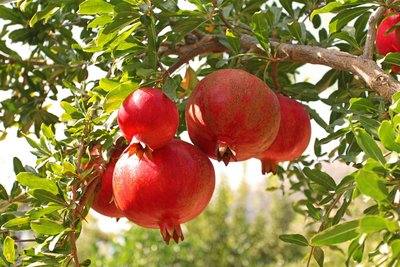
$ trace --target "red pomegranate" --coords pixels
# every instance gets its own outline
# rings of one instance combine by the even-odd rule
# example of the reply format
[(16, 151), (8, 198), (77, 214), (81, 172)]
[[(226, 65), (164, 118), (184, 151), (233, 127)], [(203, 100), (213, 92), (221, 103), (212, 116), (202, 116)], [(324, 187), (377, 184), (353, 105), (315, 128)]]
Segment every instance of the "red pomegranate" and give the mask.
[(210, 157), (222, 161), (227, 165), (231, 160), (238, 161), (245, 160), (259, 154), (272, 144), (278, 131), (280, 118), (279, 104), (276, 96), (261, 79), (245, 71), (237, 69), (223, 69), (208, 75), (201, 80), (191, 95), (186, 106), (186, 122), (189, 135), (193, 143), (199, 147)]
[(126, 139), (131, 142), (130, 151), (134, 153), (144, 149), (141, 143), (153, 150), (161, 147), (170, 141), (174, 136), (177, 130), (179, 122), (179, 118), (178, 111), (175, 104), (158, 88), (140, 88), (129, 95), (124, 101), (120, 107), (118, 113), (118, 123), (121, 130)]
[(400, 52), (400, 29), (397, 28), (389, 33), (388, 32), (393, 26), (400, 22), (400, 14), (396, 13), (397, 14), (391, 14), (382, 21), (379, 25), (377, 30), (376, 41), (376, 47), (379, 54), (384, 55), (388, 54), (390, 52)]
[[(377, 29), (376, 40), (376, 47), (379, 54), (385, 56), (391, 52), (400, 52), (400, 30), (398, 27), (389, 33), (388, 32), (393, 26), (400, 22), (400, 13), (389, 14), (389, 13), (394, 11), (393, 10), (389, 10), (387, 13), (389, 16), (384, 19), (379, 25)], [(393, 65), (391, 70), (396, 73), (400, 73), (400, 67)]]
[(149, 228), (159, 228), (164, 240), (168, 244), (171, 238), (177, 243), (184, 238), (180, 224), (191, 220), (203, 211), (211, 199), (215, 184), (215, 175), (213, 166), (208, 158), (196, 147), (181, 140), (173, 140), (161, 148), (153, 151), (151, 160), (144, 156), (141, 160), (135, 156), (129, 156), (129, 153), (124, 153), (115, 165), (113, 185), (116, 202), (127, 218), (138, 225)]
[(277, 136), (272, 145), (259, 156), (258, 157), (262, 163), (262, 173), (264, 174), (270, 172), (277, 173), (278, 162), (294, 160), (300, 156), (305, 150), (309, 144), (311, 133), (311, 125), (309, 115), (306, 109), (298, 102), (285, 96), (277, 95), (280, 104), (281, 116), (279, 131)]
[[(104, 162), (101, 156), (101, 149), (100, 145), (96, 145), (91, 152), (91, 161), (84, 166), (83, 169), (93, 168), (95, 174), (101, 176), (101, 181), (95, 190), (93, 201), (91, 207), (92, 208), (99, 213), (105, 216), (119, 218), (124, 217), (122, 212), (115, 204), (113, 194), (112, 182), (115, 165), (122, 152), (127, 146), (121, 143), (117, 143), (117, 145), (113, 148), (111, 152), (110, 161), (104, 166)], [(86, 186), (89, 185), (85, 182)]]

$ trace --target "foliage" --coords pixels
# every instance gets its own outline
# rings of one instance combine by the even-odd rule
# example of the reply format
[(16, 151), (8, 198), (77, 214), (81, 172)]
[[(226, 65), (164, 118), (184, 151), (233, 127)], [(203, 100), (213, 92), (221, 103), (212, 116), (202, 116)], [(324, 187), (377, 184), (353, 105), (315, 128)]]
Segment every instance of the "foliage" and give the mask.
[[(115, 120), (115, 111), (126, 96), (140, 86), (160, 86), (178, 105), (181, 117), (180, 134), (185, 130), (183, 115), (186, 100), (199, 78), (220, 68), (241, 68), (258, 76), (273, 88), (305, 103), (321, 101), (332, 109), (328, 122), (308, 106), (311, 118), (326, 131), (326, 137), (318, 136), (314, 143), (314, 155), (301, 157), (279, 169), (279, 188), (288, 183), (290, 192), (300, 197), (292, 207), (306, 218), (307, 234), (285, 232), (280, 240), (309, 248), (309, 263), (312, 256), (321, 267), (328, 247), (340, 250), (346, 255), (346, 266), (355, 263), (395, 266), (399, 264), (400, 252), (398, 216), (400, 200), (398, 158), (400, 150), (399, 128), (400, 120), (400, 93), (395, 94), (391, 103), (369, 88), (358, 76), (340, 69), (330, 69), (314, 84), (298, 79), (297, 74), (303, 63), (292, 62), (278, 53), (279, 48), (273, 42), (329, 48), (360, 56), (367, 45), (368, 18), (380, 6), (398, 8), (398, 4), (387, 1), (357, 0), (333, 1), (303, 0), (294, 1), (190, 0), (192, 9), (182, 8), (182, 1), (99, 0), (65, 1), (22, 0), (11, 3), (0, 1), (0, 17), (2, 21), (0, 35), (0, 89), (5, 96), (0, 103), (1, 138), (5, 138), (7, 129), (18, 126), (20, 136), (29, 142), (37, 159), (36, 166), (26, 166), (18, 158), (13, 159), (16, 181), (9, 193), (0, 184), (0, 265), (19, 266), (66, 266), (71, 264), (87, 266), (91, 261), (78, 262), (75, 241), (79, 237), (97, 180), (96, 172), (81, 168), (90, 158), (89, 152), (94, 145), (101, 144), (105, 162), (112, 144), (120, 137)], [(341, 162), (354, 167), (354, 171), (336, 181), (322, 170), (322, 162)], [(391, 53), (381, 61), (383, 69), (390, 71), (390, 64), (399, 64), (399, 54)], [(201, 60), (199, 66), (187, 69), (183, 77), (175, 72), (197, 55)], [(211, 214), (206, 225), (224, 224), (224, 215)], [(355, 201), (366, 202), (363, 212), (354, 216), (350, 211)], [(64, 109), (61, 117), (49, 111), (50, 102)], [(238, 233), (234, 229), (218, 233), (223, 241)], [(261, 225), (252, 225), (246, 234), (251, 238), (260, 238), (253, 230)], [(257, 252), (246, 260), (257, 259), (264, 250), (252, 247)], [(333, 85), (334, 89), (324, 98), (321, 93)], [(212, 242), (213, 235), (207, 236), (198, 242)], [(328, 19), (327, 12), (332, 16), (326, 29), (322, 22)], [(34, 242), (20, 243), (24, 237), (32, 238)], [(215, 211), (235, 209), (228, 206)], [(243, 213), (235, 212), (233, 216), (242, 217)], [(229, 257), (221, 256), (221, 260), (230, 261)], [(93, 72), (100, 73), (100, 78), (94, 77)], [(221, 242), (219, 246), (230, 244)]]

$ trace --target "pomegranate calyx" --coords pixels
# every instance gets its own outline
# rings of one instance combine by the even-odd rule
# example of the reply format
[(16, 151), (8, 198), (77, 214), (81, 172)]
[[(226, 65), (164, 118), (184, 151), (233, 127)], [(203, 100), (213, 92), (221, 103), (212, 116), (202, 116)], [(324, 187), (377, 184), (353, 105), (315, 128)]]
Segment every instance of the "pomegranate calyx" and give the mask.
[(167, 223), (161, 222), (160, 225), (160, 231), (162, 235), (163, 239), (166, 243), (168, 246), (171, 238), (178, 244), (180, 239), (182, 241), (184, 240), (184, 236), (182, 230), (179, 223)]
[(131, 155), (136, 155), (140, 161), (142, 159), (144, 155), (150, 160), (152, 160), (152, 154), (153, 150), (145, 144), (133, 138), (130, 144), (124, 151), (124, 153), (129, 153), (129, 157), (133, 156)]
[(226, 166), (228, 165), (232, 158), (235, 162), (236, 160), (237, 162), (236, 153), (227, 143), (223, 142), (219, 142), (217, 148), (216, 154), (218, 162), (222, 160)]
[(278, 162), (273, 161), (266, 159), (261, 159), (262, 167), (262, 173), (263, 175), (271, 172), (274, 174), (277, 174), (278, 166)]

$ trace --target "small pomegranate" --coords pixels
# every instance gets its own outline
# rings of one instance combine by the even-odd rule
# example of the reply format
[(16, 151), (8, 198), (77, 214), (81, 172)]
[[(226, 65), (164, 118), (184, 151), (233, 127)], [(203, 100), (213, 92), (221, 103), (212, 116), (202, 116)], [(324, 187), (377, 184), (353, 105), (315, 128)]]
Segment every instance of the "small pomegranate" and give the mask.
[[(99, 213), (105, 216), (119, 218), (124, 217), (122, 212), (115, 204), (113, 194), (112, 182), (115, 165), (122, 152), (126, 146), (121, 143), (117, 143), (117, 145), (113, 148), (111, 152), (110, 161), (103, 167), (104, 162), (101, 156), (101, 148), (98, 144), (92, 149), (91, 153), (92, 160), (82, 168), (84, 169), (93, 168), (96, 174), (101, 176), (101, 182), (95, 190), (93, 201), (91, 207), (92, 208)], [(88, 186), (87, 181), (85, 186)]]
[(184, 238), (180, 224), (191, 220), (203, 211), (211, 199), (215, 185), (215, 174), (213, 166), (210, 161), (197, 147), (180, 140), (173, 140), (161, 148), (153, 151), (151, 160), (145, 156), (141, 159), (128, 153), (124, 153), (115, 165), (113, 185), (116, 202), (127, 218), (138, 225), (149, 228), (159, 228), (164, 240), (168, 244), (171, 238), (177, 243)]
[(278, 95), (279, 105), (280, 103), (281, 117), (279, 131), (276, 138), (270, 147), (258, 156), (262, 163), (262, 173), (264, 174), (270, 172), (277, 173), (278, 162), (294, 160), (300, 156), (305, 150), (309, 144), (311, 133), (311, 125), (309, 115), (306, 109), (298, 102), (285, 96)]
[(237, 69), (223, 69), (208, 75), (201, 80), (191, 95), (186, 106), (186, 122), (189, 135), (193, 143), (199, 147), (210, 157), (222, 161), (227, 165), (231, 161), (237, 161), (246, 160), (259, 154), (271, 145), (278, 131), (280, 118), (279, 104), (276, 96), (264, 82), (257, 77), (245, 71)]
[(127, 140), (131, 143), (129, 150), (133, 153), (142, 153), (148, 148), (153, 150), (161, 147), (170, 141), (174, 136), (177, 130), (179, 122), (178, 111), (175, 104), (158, 88), (140, 88), (129, 95), (122, 104), (119, 109), (117, 118), (120, 129)]

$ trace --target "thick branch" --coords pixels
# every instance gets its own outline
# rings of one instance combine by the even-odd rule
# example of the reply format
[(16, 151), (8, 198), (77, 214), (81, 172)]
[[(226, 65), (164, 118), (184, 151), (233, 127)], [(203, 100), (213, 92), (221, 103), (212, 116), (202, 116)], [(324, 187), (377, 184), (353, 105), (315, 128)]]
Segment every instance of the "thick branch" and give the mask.
[(366, 38), (366, 41), (364, 49), (363, 57), (367, 59), (373, 59), (374, 49), (374, 45), (376, 37), (376, 33), (377, 31), (376, 26), (377, 22), (381, 19), (387, 9), (384, 7), (379, 7), (370, 17), (368, 23), (368, 30)]
[[(376, 62), (371, 59), (360, 57), (341, 51), (313, 46), (282, 43), (270, 41), (271, 48), (276, 50), (278, 58), (282, 60), (303, 63), (318, 64), (327, 66), (338, 70), (350, 72), (362, 78), (369, 87), (377, 92), (384, 97), (389, 100), (394, 93), (400, 91), (400, 83), (380, 68)], [(164, 46), (159, 50), (167, 55), (179, 55), (178, 61), (170, 67), (167, 74), (171, 74), (181, 66), (196, 56), (211, 53), (227, 52), (228, 48), (224, 47), (218, 40), (217, 36), (207, 35), (195, 44), (178, 46), (172, 49)], [(255, 53), (266, 57), (266, 52), (257, 47), (254, 38), (248, 35), (241, 35), (241, 46), (244, 51)]]
[(271, 42), (271, 46), (277, 47), (279, 57), (289, 61), (304, 63), (319, 64), (328, 66), (334, 69), (351, 72), (356, 75), (357, 75), (363, 79), (369, 87), (377, 92), (382, 96), (389, 100), (394, 93), (400, 91), (400, 83), (381, 69), (375, 61), (352, 55), (348, 53), (335, 50), (328, 49), (310, 46), (288, 44), (284, 44), (275, 42)]

